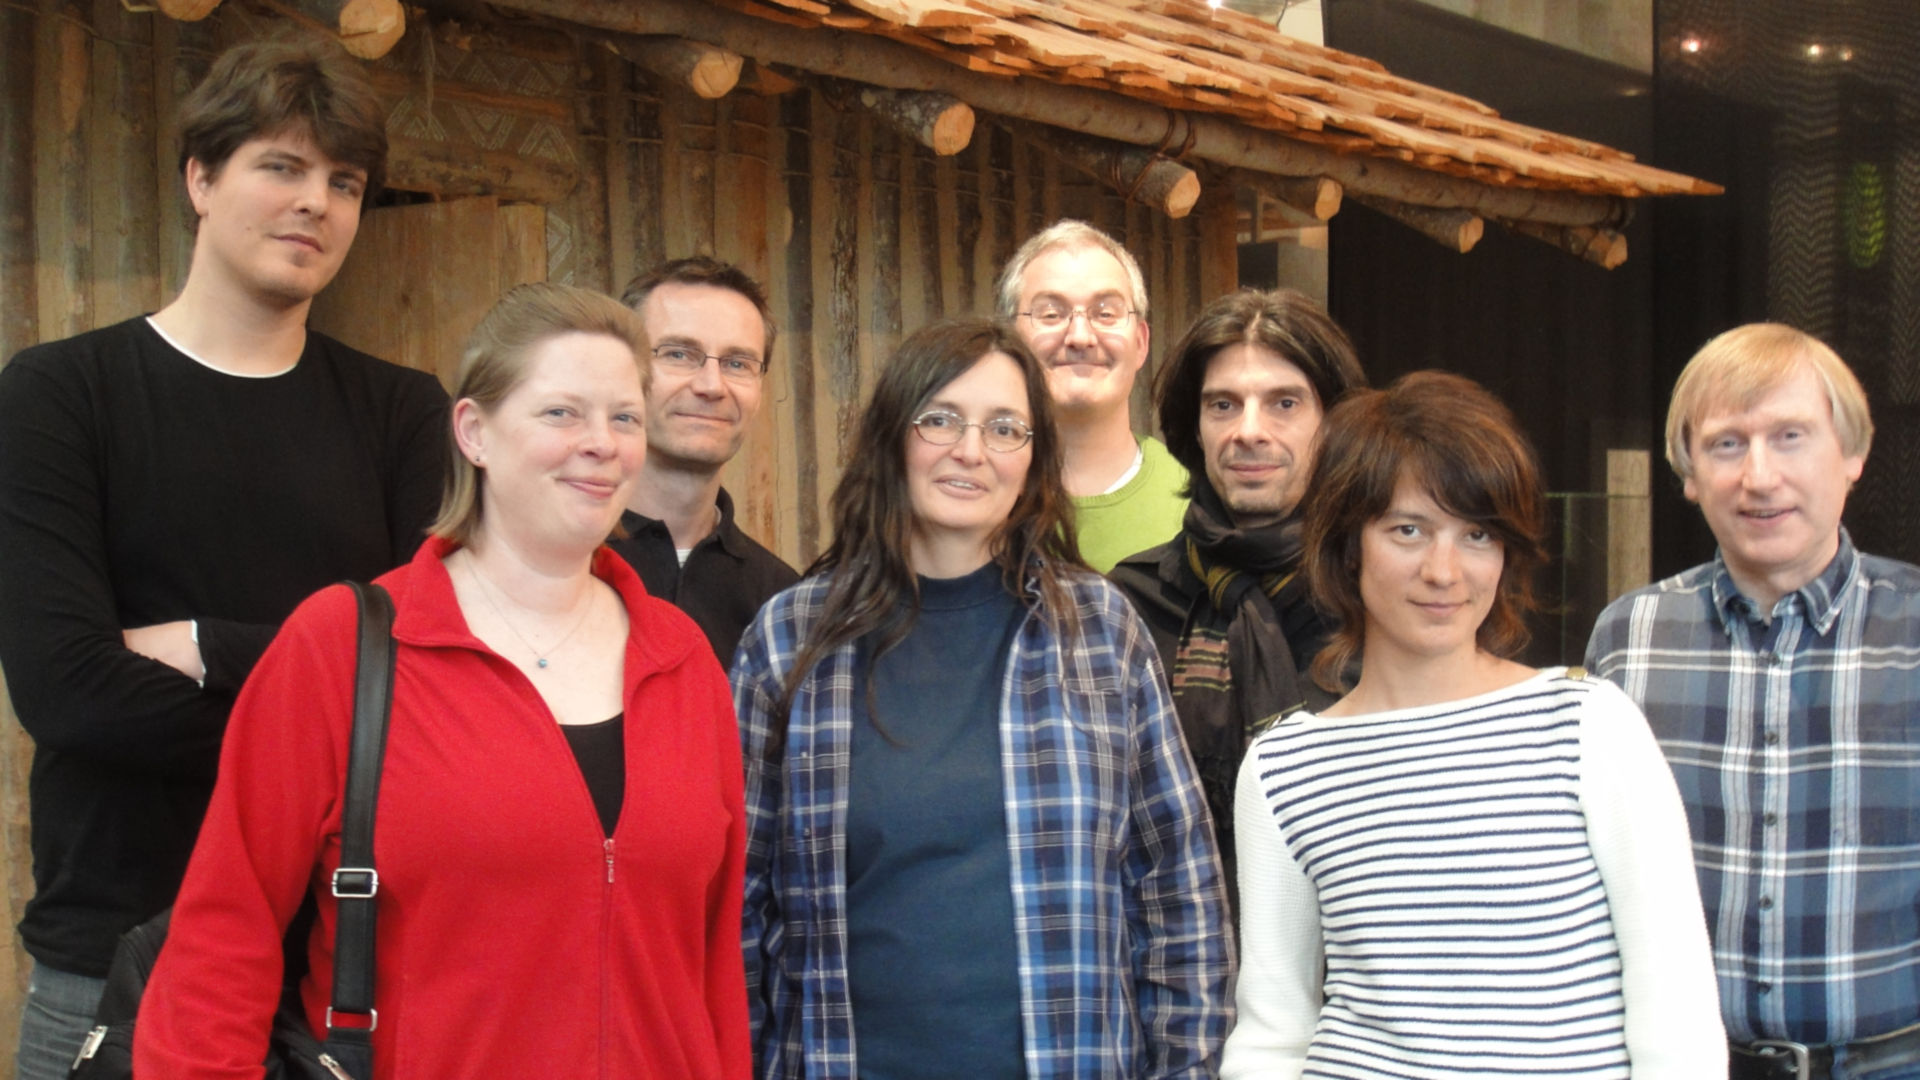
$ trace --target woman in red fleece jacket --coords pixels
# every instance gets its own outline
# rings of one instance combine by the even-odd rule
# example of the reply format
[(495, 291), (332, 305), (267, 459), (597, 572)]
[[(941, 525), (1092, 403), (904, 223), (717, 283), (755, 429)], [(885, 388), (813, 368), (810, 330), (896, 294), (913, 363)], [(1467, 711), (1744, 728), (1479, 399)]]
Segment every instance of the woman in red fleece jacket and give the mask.
[[(380, 876), (374, 1047), (379, 1080), (532, 1077), (746, 1078), (750, 1072), (739, 920), (744, 839), (739, 745), (725, 678), (699, 630), (673, 606), (647, 596), (635, 573), (604, 548), (644, 456), (645, 337), (637, 316), (606, 296), (560, 286), (532, 285), (509, 292), (477, 328), (464, 357), (453, 421), (454, 466), (439, 521), (412, 563), (382, 578), (397, 604), (394, 703), (377, 815), (376, 862)], [(340, 806), (351, 714), (356, 613), (350, 593), (336, 586), (309, 599), (290, 619), (239, 697), (225, 741), (218, 784), (136, 1027), (136, 1072), (150, 1080), (257, 1079), (282, 978), (281, 935), (309, 889), (320, 904), (301, 993), (310, 1020), (321, 1032), (330, 993), (335, 906), (325, 884), (339, 861)]]

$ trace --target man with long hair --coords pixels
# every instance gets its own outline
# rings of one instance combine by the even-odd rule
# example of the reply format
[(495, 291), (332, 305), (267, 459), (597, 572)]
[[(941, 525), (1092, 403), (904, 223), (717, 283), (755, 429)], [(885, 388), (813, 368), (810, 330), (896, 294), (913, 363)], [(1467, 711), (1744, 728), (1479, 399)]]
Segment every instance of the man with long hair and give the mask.
[(1267, 722), (1296, 708), (1332, 702), (1305, 674), (1328, 632), (1300, 577), (1300, 524), (1297, 511), (1311, 467), (1321, 418), (1343, 395), (1367, 384), (1348, 337), (1319, 305), (1298, 292), (1243, 289), (1211, 303), (1170, 353), (1157, 393), (1158, 418), (1172, 455), (1188, 470), (1190, 500), (1180, 532), (1171, 541), (1122, 560), (1111, 573), (1149, 625), (1166, 666), (1182, 728), (1209, 798), (1224, 857), (1232, 864), (1232, 797), (1239, 764), (1249, 741)]

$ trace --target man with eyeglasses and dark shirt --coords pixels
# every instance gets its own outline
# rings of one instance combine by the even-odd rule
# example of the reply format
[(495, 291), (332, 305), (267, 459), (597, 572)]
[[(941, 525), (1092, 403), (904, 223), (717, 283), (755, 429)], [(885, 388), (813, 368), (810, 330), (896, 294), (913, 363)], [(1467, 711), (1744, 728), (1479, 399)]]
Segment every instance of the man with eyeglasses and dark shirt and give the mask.
[(610, 544), (637, 569), (649, 593), (676, 604), (702, 628), (723, 667), (729, 667), (742, 632), (767, 598), (799, 580), (796, 571), (737, 527), (731, 498), (722, 486), (722, 470), (741, 448), (758, 409), (776, 330), (763, 287), (741, 269), (703, 255), (666, 262), (630, 281), (620, 299), (642, 316), (653, 350), (646, 413), (648, 454), (622, 522), (627, 536)]
[(1084, 222), (1064, 218), (1028, 240), (1005, 266), (996, 289), (998, 318), (1011, 322), (1045, 368), (1065, 456), (1065, 487), (1073, 498), (1080, 553), (1095, 570), (1105, 574), (1123, 557), (1167, 541), (1180, 529), (1186, 505), (1187, 472), (1157, 439), (1135, 437), (1130, 419), (1130, 394), (1149, 353), (1148, 300), (1139, 264), (1116, 239)]

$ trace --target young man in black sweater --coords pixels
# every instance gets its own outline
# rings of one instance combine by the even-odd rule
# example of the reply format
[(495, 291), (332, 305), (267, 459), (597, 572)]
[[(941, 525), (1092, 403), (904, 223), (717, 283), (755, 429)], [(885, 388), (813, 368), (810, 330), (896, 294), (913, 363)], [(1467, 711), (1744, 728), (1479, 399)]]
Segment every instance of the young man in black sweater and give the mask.
[(23, 1017), (17, 1071), (20, 1080), (62, 1079), (88, 1028), (118, 935), (172, 903), (210, 794), (228, 711), (243, 680), (296, 603), (338, 578), (369, 578), (409, 558), (438, 506), (446, 442), (446, 396), (432, 376), (386, 364), (306, 329), (310, 300), (333, 279), (355, 236), (364, 199), (380, 185), (386, 154), (385, 113), (364, 74), (331, 45), (271, 41), (229, 50), (182, 106), (182, 171), (195, 216), (195, 248), (181, 294), (155, 314), (23, 351), (0, 372), (0, 655), (18, 716), (36, 744), (29, 791), (36, 894), (19, 927), (36, 964)]

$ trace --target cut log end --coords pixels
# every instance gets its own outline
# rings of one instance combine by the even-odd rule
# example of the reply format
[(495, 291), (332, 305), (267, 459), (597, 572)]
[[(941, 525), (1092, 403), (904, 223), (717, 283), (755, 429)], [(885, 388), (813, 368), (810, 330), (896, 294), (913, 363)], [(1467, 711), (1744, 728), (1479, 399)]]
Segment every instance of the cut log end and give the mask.
[(1177, 219), (1186, 217), (1191, 211), (1201, 195), (1202, 185), (1198, 176), (1188, 169), (1167, 191), (1161, 202), (1161, 208), (1168, 217)]
[(712, 100), (724, 97), (738, 84), (744, 60), (740, 55), (720, 49), (708, 49), (696, 61), (688, 76), (688, 84), (700, 98)]
[(941, 113), (932, 125), (931, 148), (937, 156), (951, 156), (966, 148), (971, 142), (975, 121), (973, 110), (963, 103), (956, 102), (954, 106)]
[(1337, 215), (1341, 207), (1344, 195), (1344, 187), (1339, 183), (1329, 178), (1321, 177), (1316, 179), (1314, 198), (1311, 205), (1311, 213), (1319, 221), (1328, 221)]
[(158, 9), (168, 17), (177, 21), (188, 22), (200, 21), (208, 16), (219, 6), (220, 0), (157, 0)]

